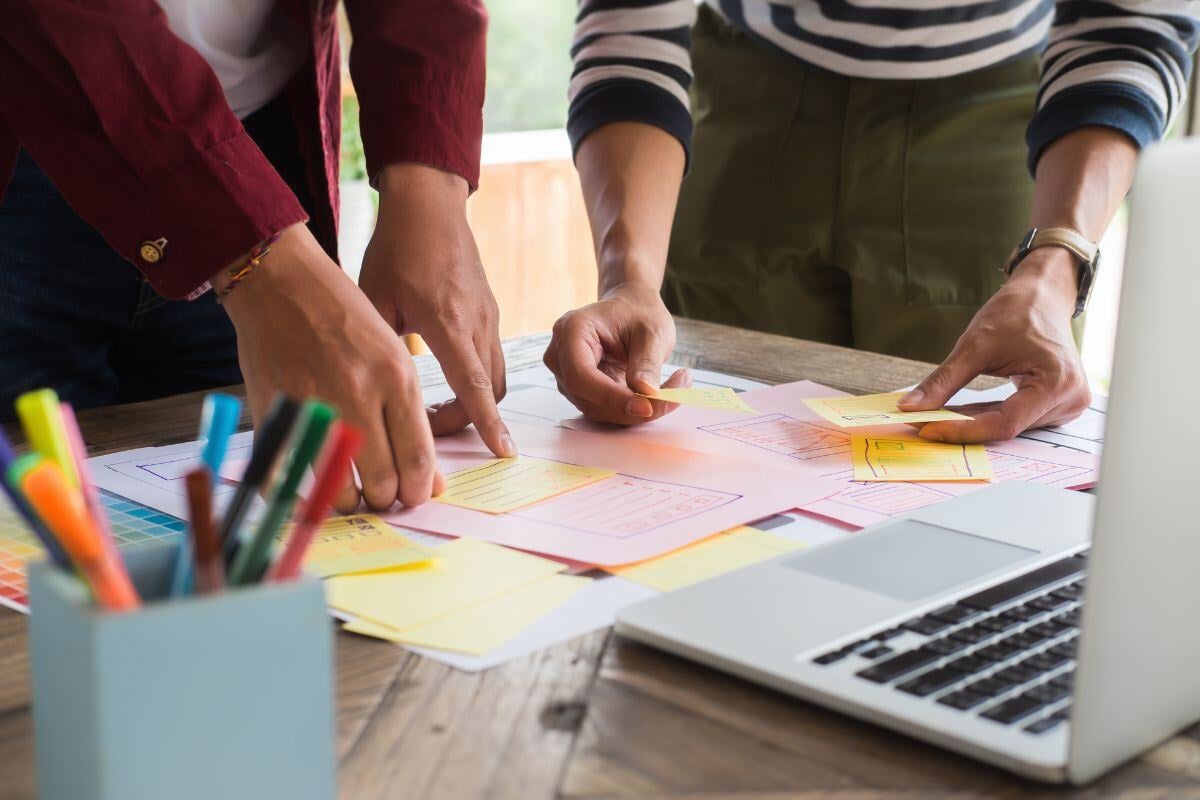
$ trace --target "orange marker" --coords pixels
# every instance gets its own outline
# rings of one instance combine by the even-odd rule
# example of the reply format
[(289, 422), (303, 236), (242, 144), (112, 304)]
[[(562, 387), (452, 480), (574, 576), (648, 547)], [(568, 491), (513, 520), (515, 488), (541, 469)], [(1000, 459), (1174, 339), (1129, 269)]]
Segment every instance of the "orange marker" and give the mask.
[(136, 610), (140, 605), (139, 597), (123, 565), (105, 546), (80, 494), (70, 486), (66, 474), (57, 463), (45, 460), (27, 471), (21, 478), (21, 488), (29, 502), (57, 538), (90, 585), (97, 600), (104, 609), (112, 611)]

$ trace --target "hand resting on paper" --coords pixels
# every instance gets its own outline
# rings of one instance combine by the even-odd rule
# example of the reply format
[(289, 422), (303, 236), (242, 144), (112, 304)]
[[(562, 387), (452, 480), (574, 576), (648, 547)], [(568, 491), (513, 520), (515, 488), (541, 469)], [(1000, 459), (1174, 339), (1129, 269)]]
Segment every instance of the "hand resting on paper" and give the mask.
[[(559, 390), (590, 420), (625, 425), (644, 423), (658, 418), (676, 408), (678, 404), (641, 397), (658, 389), (663, 364), (674, 348), (675, 334), (674, 323), (655, 288), (643, 285), (621, 284), (605, 293), (599, 301), (567, 313), (556, 322), (543, 362), (556, 376)], [(680, 388), (691, 386), (690, 372), (682, 368), (672, 374), (662, 388)]]
[[(339, 407), (343, 420), (365, 432), (365, 443), (356, 462), (363, 497), (372, 509), (386, 509), (398, 499), (407, 506), (418, 505), (444, 489), (444, 480), (438, 471), (430, 425), (413, 362), (402, 342), (349, 277), (329, 259), (303, 224), (286, 228), (261, 266), (225, 297), (224, 305), (237, 330), (239, 359), (255, 424), (260, 424), (273, 395), (281, 391), (295, 397), (317, 396)], [(345, 514), (357, 507), (361, 491), (352, 482), (340, 492), (334, 506)], [(217, 292), (229, 283), (226, 269), (211, 279)]]

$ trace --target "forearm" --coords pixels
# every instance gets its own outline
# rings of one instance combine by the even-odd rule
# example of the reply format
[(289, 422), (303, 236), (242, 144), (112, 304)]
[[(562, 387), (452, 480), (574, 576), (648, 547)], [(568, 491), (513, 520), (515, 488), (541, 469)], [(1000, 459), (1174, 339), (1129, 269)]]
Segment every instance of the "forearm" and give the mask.
[[(1037, 228), (1066, 227), (1078, 231), (1091, 240), (1099, 241), (1124, 199), (1132, 183), (1138, 150), (1134, 142), (1121, 132), (1104, 127), (1086, 127), (1063, 136), (1046, 149), (1038, 163), (1030, 225)], [(1078, 265), (1074, 257), (1064, 249), (1047, 247), (1033, 251), (1013, 274), (1013, 282), (1036, 284), (1044, 296), (1072, 314), (1078, 291)]]
[(623, 284), (637, 284), (659, 290), (665, 268), (669, 238), (685, 164), (684, 150), (675, 137), (652, 125), (622, 122), (605, 125), (588, 136), (580, 146), (576, 158), (597, 256), (600, 296)]

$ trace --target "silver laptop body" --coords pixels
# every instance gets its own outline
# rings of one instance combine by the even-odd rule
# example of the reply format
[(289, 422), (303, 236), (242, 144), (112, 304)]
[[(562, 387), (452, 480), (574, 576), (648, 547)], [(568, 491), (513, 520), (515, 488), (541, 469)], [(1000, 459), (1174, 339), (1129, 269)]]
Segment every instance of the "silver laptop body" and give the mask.
[(1196, 507), (1200, 469), (1191, 449), (1200, 439), (1200, 367), (1196, 307), (1200, 305), (1200, 253), (1193, 243), (1200, 228), (1200, 143), (1168, 143), (1151, 148), (1141, 159), (1135, 184), (1103, 464), (1097, 497), (1024, 483), (998, 484), (838, 540), (630, 606), (617, 616), (620, 634), (1042, 781), (1085, 783), (1200, 719), (1200, 528)]

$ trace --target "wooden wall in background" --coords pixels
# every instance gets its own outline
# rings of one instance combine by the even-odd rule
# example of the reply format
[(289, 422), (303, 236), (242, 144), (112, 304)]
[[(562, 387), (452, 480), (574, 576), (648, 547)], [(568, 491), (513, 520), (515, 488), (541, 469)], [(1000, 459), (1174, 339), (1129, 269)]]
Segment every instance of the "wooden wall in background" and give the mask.
[(563, 312), (595, 300), (597, 276), (591, 238), (576, 171), (569, 159), (483, 165), (479, 189), (468, 202), (468, 218), (481, 254), (482, 261), (500, 309), (500, 332), (503, 339), (549, 329)]

